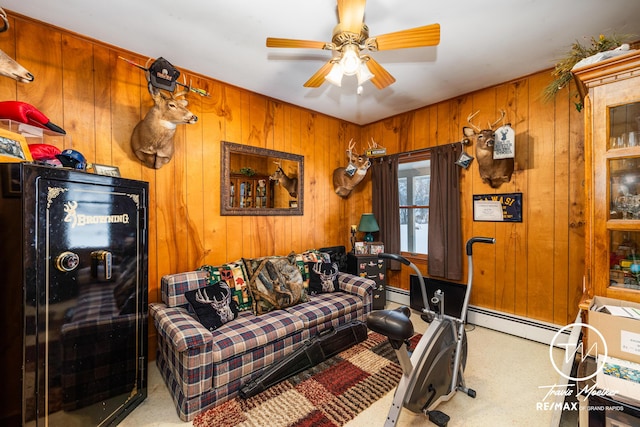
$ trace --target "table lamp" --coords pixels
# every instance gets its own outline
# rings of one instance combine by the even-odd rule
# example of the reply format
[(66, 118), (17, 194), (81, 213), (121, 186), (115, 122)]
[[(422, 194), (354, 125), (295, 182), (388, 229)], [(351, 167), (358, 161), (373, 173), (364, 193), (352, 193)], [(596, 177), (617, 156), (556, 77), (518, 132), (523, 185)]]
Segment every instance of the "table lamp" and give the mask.
[(373, 242), (374, 238), (372, 233), (379, 231), (379, 227), (377, 222), (372, 212), (362, 214), (358, 228), (359, 231), (366, 233), (364, 239), (365, 242)]

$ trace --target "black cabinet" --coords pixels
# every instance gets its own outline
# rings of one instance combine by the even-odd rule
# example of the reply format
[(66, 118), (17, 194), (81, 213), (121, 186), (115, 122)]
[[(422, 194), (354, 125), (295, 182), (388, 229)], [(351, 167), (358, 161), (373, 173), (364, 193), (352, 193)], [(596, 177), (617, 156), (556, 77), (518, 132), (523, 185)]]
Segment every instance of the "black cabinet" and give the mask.
[(147, 221), (148, 186), (146, 182), (90, 174), (69, 169), (14, 163), (0, 165), (1, 196), (0, 201), (0, 267), (3, 277), (3, 296), (0, 300), (0, 376), (4, 383), (0, 392), (0, 425), (68, 426), (73, 425), (115, 425), (147, 397)]
[(373, 309), (376, 310), (384, 309), (386, 304), (386, 260), (379, 259), (377, 255), (356, 255), (349, 252), (347, 259), (349, 273), (374, 280), (376, 284), (373, 295)]

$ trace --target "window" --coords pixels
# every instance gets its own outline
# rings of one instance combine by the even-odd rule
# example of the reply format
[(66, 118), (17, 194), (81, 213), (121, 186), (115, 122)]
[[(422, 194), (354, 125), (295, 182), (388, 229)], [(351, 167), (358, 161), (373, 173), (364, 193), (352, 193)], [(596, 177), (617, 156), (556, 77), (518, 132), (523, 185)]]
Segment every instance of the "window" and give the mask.
[(430, 160), (428, 152), (400, 158), (398, 168), (399, 209), (400, 221), (400, 248), (402, 252), (408, 252), (414, 254), (427, 254), (429, 203), (430, 175)]

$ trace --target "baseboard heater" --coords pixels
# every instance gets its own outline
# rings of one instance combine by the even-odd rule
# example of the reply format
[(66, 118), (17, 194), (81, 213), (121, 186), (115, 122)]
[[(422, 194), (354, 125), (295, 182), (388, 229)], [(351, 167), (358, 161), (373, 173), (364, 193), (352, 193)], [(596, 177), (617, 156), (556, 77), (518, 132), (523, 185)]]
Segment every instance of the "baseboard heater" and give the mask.
[[(472, 324), (549, 345), (553, 342), (557, 346), (568, 343), (570, 331), (563, 331), (556, 340), (553, 339), (556, 334), (562, 327), (558, 325), (531, 319), (516, 315), (470, 305), (467, 314), (467, 323)], [(398, 304), (407, 305), (415, 309), (415, 296), (412, 298), (409, 291), (395, 287), (387, 286), (387, 300)], [(454, 305), (459, 297), (454, 290), (451, 300)], [(464, 285), (448, 282), (444, 282), (449, 285), (453, 285), (454, 289)], [(445, 304), (447, 304), (447, 295), (448, 290), (445, 287)], [(457, 308), (457, 313), (452, 313), (456, 317), (461, 309)], [(445, 307), (445, 313), (449, 314), (447, 307)], [(427, 284), (428, 292), (431, 285)], [(413, 299), (414, 304), (411, 304)]]

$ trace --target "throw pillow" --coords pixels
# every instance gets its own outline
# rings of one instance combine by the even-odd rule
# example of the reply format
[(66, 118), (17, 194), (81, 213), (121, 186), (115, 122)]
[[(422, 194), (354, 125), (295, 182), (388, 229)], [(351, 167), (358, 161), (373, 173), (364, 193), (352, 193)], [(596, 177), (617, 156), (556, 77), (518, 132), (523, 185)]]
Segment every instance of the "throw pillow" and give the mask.
[(238, 307), (236, 302), (232, 298), (232, 291), (225, 281), (220, 281), (213, 285), (185, 292), (185, 296), (194, 312), (199, 322), (205, 327), (211, 331), (234, 319), (238, 316)]
[(246, 277), (249, 276), (245, 273), (244, 262), (242, 260), (226, 263), (219, 266), (202, 265), (199, 269), (209, 272), (209, 277), (207, 280), (207, 285), (212, 285), (222, 280), (226, 282), (232, 292), (232, 297), (236, 302), (240, 311), (250, 310), (252, 305), (251, 298), (247, 285)]
[(316, 263), (308, 263), (308, 268), (310, 273), (309, 290), (311, 294), (315, 294), (331, 292), (339, 290), (337, 275), (339, 270), (336, 262), (318, 262)]
[(347, 255), (345, 246), (333, 246), (331, 247), (319, 248), (320, 252), (328, 254), (331, 262), (337, 263), (339, 271), (343, 272), (347, 272), (348, 267), (347, 266)]
[(307, 294), (300, 271), (295, 261), (295, 256), (290, 257), (270, 257), (261, 259), (257, 264), (251, 260), (253, 273), (249, 281), (249, 287), (253, 301), (253, 311), (255, 315), (260, 315), (273, 310), (286, 308), (307, 301)]
[(290, 256), (295, 255), (295, 260), (302, 275), (305, 286), (307, 289), (309, 286), (310, 277), (309, 264), (314, 263), (322, 261), (330, 261), (329, 257), (327, 254), (314, 250), (308, 250), (298, 254), (290, 254)]

